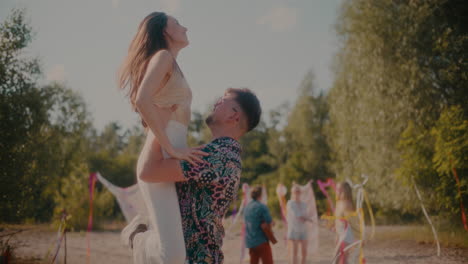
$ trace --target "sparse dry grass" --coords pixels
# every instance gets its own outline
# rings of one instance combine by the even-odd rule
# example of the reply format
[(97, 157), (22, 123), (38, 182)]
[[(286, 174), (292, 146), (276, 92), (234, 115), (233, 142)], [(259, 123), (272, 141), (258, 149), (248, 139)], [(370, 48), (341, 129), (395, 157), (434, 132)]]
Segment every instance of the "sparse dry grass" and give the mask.
[[(376, 233), (376, 239), (383, 240), (412, 240), (418, 243), (423, 244), (434, 244), (435, 246), (434, 236), (430, 227), (428, 226), (418, 226), (379, 226), (379, 232)], [(438, 230), (437, 232), (440, 244), (444, 247), (455, 247), (468, 248), (468, 232), (462, 229), (454, 230), (447, 229), (445, 230)]]

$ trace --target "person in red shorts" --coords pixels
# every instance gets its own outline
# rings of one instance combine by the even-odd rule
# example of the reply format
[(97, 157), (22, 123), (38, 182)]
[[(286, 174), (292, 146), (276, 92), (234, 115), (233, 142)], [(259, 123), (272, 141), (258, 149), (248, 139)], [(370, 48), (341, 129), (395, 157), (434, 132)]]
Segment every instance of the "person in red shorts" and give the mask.
[(262, 194), (262, 188), (259, 186), (255, 186), (251, 192), (252, 201), (246, 206), (244, 213), (244, 220), (246, 227), (246, 237), (245, 239), (246, 247), (249, 248), (250, 262), (252, 264), (258, 264), (261, 259), (263, 264), (272, 264), (273, 262), (272, 251), (269, 243), (270, 241), (275, 245), (277, 241), (271, 229), (272, 219), (268, 207), (260, 202), (259, 200)]

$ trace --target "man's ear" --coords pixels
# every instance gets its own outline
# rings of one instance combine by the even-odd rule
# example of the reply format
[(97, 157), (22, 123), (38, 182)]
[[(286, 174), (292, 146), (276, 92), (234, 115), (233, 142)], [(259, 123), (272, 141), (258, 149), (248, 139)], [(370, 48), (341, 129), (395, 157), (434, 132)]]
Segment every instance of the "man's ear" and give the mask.
[(232, 112), (234, 113), (230, 115), (229, 118), (230, 121), (241, 122), (241, 117), (239, 112)]

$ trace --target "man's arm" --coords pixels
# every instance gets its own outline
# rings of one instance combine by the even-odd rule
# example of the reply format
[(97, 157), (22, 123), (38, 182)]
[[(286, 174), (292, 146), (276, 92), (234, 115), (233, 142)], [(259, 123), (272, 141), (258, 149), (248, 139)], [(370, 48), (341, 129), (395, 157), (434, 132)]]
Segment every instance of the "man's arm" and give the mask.
[(270, 241), (274, 244), (278, 243), (275, 237), (271, 227), (271, 223), (262, 222), (260, 226), (262, 230), (268, 239)]
[(272, 219), (268, 207), (264, 206), (263, 205), (262, 216), (262, 222), (260, 226), (262, 230), (268, 239), (269, 240), (274, 244), (278, 243), (277, 242), (271, 227)]
[(138, 174), (140, 179), (146, 182), (152, 182), (156, 183), (161, 182), (178, 182), (188, 180), (184, 176), (179, 160), (170, 158), (172, 159), (164, 159), (156, 160), (145, 166)]
[[(210, 164), (213, 160), (220, 158), (215, 155), (201, 157), (204, 161), (203, 163), (199, 163), (195, 166), (188, 162), (183, 160), (181, 161), (173, 158), (167, 159), (156, 157), (150, 162), (145, 162), (143, 168), (139, 169), (137, 174), (140, 179), (146, 182), (169, 182), (194, 181), (209, 182), (218, 176), (220, 172), (216, 168), (224, 168), (224, 166), (218, 165), (217, 167)], [(211, 153), (213, 151), (208, 147), (206, 146), (201, 150), (207, 153)]]

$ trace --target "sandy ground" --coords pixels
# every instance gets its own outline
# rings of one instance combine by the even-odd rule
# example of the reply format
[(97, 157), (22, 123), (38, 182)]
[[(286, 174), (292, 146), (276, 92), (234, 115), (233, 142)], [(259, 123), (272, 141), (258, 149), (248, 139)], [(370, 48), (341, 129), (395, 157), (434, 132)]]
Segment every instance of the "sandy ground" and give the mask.
[[(442, 248), (440, 257), (436, 257), (436, 247), (432, 244), (422, 244), (414, 241), (393, 239), (393, 240), (376, 239), (367, 243), (365, 250), (365, 256), (368, 263), (390, 264), (397, 263), (422, 263), (426, 264), (439, 263), (455, 264), (468, 263), (468, 249), (456, 248)], [(33, 227), (16, 235), (9, 241), (15, 248), (15, 255), (23, 259), (14, 263), (40, 263), (49, 249), (55, 242), (56, 233), (49, 231), (44, 228), (37, 228)], [(91, 263), (104, 263), (116, 264), (131, 263), (131, 252), (120, 244), (119, 231), (90, 232), (91, 248)], [(86, 233), (71, 232), (67, 234), (67, 263), (87, 263), (87, 244)], [(318, 255), (310, 256), (308, 263), (327, 264), (331, 263), (334, 245), (334, 233), (324, 229), (320, 229), (320, 247)], [(239, 263), (240, 249), (240, 232), (237, 230), (227, 235), (224, 243), (225, 263)], [(287, 263), (287, 249), (284, 239), (277, 244), (273, 246), (273, 251), (275, 263)], [(386, 226), (378, 226), (375, 234), (384, 233), (393, 232), (404, 227)], [(275, 233), (279, 238), (283, 237), (284, 231), (278, 228)], [(64, 252), (62, 248), (60, 252), (60, 263), (63, 263)], [(5, 229), (2, 233), (9, 231)]]

